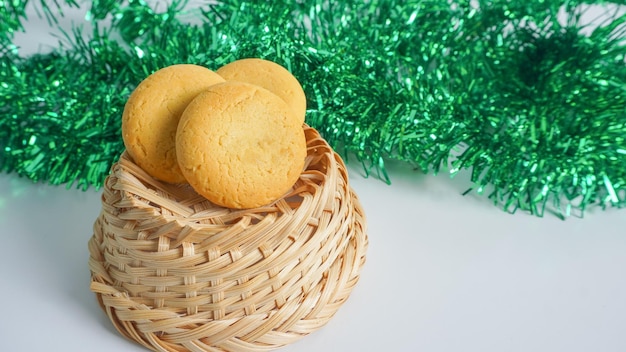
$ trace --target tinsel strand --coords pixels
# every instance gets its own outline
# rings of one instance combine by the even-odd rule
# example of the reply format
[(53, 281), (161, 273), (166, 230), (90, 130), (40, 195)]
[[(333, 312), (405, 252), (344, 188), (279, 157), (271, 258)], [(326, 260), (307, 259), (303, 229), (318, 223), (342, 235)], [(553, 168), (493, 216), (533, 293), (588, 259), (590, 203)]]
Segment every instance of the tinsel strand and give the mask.
[[(75, 29), (55, 52), (22, 58), (10, 41), (13, 32), (21, 29), (24, 8), (4, 2), (2, 35), (0, 101), (0, 169), (55, 184), (76, 184), (80, 187), (101, 186), (110, 165), (124, 148), (119, 137), (120, 117), (126, 98), (139, 81), (159, 68), (176, 63), (197, 63), (213, 69), (241, 57), (262, 57), (286, 66), (302, 83), (308, 98), (307, 122), (318, 130), (343, 156), (355, 155), (367, 172), (375, 172), (389, 183), (384, 161), (394, 159), (410, 162), (426, 173), (471, 171), (473, 184), (468, 191), (483, 193), (508, 212), (522, 210), (541, 216), (549, 212), (565, 218), (576, 209), (580, 215), (591, 205), (623, 207), (626, 203), (626, 14), (619, 1), (543, 1), (539, 2), (415, 0), (329, 1), (318, 0), (261, 2), (233, 0), (193, 7), (182, 1), (153, 6), (143, 1), (94, 1), (86, 14), (94, 30), (89, 36)], [(604, 10), (603, 21), (583, 24), (591, 5)]]

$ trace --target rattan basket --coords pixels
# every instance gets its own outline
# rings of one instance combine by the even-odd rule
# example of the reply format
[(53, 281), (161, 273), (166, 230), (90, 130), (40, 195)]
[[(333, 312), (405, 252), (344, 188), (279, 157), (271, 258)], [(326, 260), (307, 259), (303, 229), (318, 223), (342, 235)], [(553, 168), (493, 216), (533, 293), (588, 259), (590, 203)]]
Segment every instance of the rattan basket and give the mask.
[(314, 129), (305, 126), (308, 149), (305, 170), (289, 194), (267, 207), (245, 210), (233, 210), (215, 206), (186, 186), (178, 186), (158, 182), (146, 174), (125, 153), (113, 167), (104, 187), (101, 213), (94, 224), (94, 234), (89, 242), (91, 287), (102, 307), (120, 333), (150, 349), (158, 351), (268, 351), (288, 344), (324, 326), (348, 297), (357, 281), (364, 261), (368, 242), (364, 215), (358, 199), (349, 186), (345, 167), (341, 159)]

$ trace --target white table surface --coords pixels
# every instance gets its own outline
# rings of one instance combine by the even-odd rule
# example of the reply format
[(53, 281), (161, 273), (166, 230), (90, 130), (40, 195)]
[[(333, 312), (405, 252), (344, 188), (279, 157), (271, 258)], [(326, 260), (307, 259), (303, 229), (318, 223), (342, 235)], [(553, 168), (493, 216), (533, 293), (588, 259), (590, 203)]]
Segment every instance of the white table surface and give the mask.
[[(623, 330), (626, 318), (626, 210), (593, 211), (582, 218), (570, 218), (564, 221), (551, 216), (540, 218), (521, 213), (511, 215), (496, 208), (483, 196), (461, 196), (463, 180), (437, 176), (425, 176), (398, 165), (390, 167), (393, 183), (388, 185), (374, 178), (363, 178), (356, 163), (350, 167), (351, 183), (361, 200), (368, 219), (370, 246), (361, 279), (347, 302), (324, 328), (283, 349), (287, 351), (413, 351), (436, 352), (469, 351), (491, 352), (514, 351), (623, 352), (626, 348)], [(0, 321), (0, 351), (140, 351), (145, 350), (116, 332), (90, 292), (87, 245), (93, 223), (100, 209), (99, 192), (77, 190), (32, 183), (13, 174), (1, 174), (0, 179), (0, 225), (3, 245), (0, 266), (2, 314)]]
[[(405, 165), (394, 163), (388, 167), (393, 183), (388, 185), (374, 178), (363, 178), (357, 162), (349, 165), (351, 184), (360, 197), (367, 216), (370, 244), (361, 279), (347, 302), (324, 328), (281, 350), (290, 352), (329, 351), (511, 352), (515, 351), (626, 352), (626, 338), (623, 331), (626, 324), (626, 210), (589, 211), (583, 219), (573, 217), (563, 221), (553, 216), (539, 218), (523, 213), (510, 215), (493, 206), (485, 197), (459, 195), (469, 186), (464, 175), (451, 180), (445, 175), (435, 176), (416, 173)], [(146, 350), (118, 334), (90, 292), (87, 243), (91, 235), (92, 225), (100, 209), (99, 192), (78, 190), (33, 183), (14, 174), (0, 174), (0, 231), (1, 235), (0, 270), (1, 286), (0, 351), (132, 352)], [(33, 40), (50, 31), (43, 23), (28, 26), (28, 35), (17, 36), (25, 50), (37, 50), (53, 39)]]

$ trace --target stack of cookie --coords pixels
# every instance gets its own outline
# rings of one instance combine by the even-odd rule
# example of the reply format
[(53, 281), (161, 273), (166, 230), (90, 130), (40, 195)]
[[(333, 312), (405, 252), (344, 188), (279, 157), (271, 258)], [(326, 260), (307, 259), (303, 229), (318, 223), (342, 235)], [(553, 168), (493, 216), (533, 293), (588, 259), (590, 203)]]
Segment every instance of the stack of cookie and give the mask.
[(215, 204), (225, 207), (243, 209), (266, 205), (281, 197), (296, 181), (303, 169), (306, 152), (306, 141), (303, 130), (306, 107), (305, 94), (297, 79), (285, 68), (273, 62), (260, 59), (242, 59), (223, 66), (215, 72), (201, 66), (186, 64), (169, 66), (154, 73), (141, 82), (129, 98), (123, 114), (122, 127), (124, 143), (131, 158), (149, 174), (159, 180), (171, 183), (188, 183), (199, 193)]

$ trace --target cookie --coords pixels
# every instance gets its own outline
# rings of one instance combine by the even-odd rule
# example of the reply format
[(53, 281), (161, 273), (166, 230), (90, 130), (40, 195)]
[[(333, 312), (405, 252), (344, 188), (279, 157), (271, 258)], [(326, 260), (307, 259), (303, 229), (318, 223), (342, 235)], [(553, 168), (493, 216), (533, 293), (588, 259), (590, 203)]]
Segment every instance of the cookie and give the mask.
[(157, 179), (171, 183), (187, 183), (179, 168), (175, 148), (175, 136), (180, 117), (186, 107), (198, 94), (214, 84), (224, 82), (223, 78), (213, 71), (201, 66), (189, 64), (167, 66), (155, 72), (143, 80), (131, 94), (125, 106), (122, 117), (122, 135), (125, 146), (132, 159), (146, 172)]
[(285, 194), (294, 184), (302, 172), (307, 151), (305, 135), (301, 123), (293, 118), (291, 109), (281, 98), (264, 88), (244, 82), (228, 81), (210, 87), (195, 98), (187, 107), (181, 117), (176, 136), (176, 150), (180, 167), (189, 184), (200, 194), (213, 203), (224, 207), (242, 209), (260, 207), (271, 203)]
[(231, 62), (219, 68), (216, 72), (229, 82), (231, 80), (245, 82), (257, 85), (269, 90), (284, 100), (290, 107), (301, 124), (305, 121), (306, 107), (306, 98), (302, 87), (299, 82), (287, 69), (280, 65), (271, 61), (255, 58), (248, 58)]

